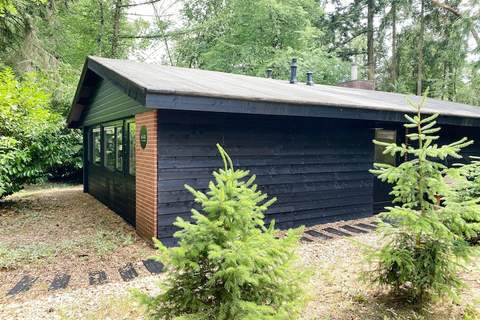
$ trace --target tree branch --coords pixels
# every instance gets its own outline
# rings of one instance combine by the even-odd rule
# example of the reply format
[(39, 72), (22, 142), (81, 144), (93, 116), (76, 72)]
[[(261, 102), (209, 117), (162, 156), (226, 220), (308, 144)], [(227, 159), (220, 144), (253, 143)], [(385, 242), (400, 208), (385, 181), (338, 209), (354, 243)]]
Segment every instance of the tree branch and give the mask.
[[(447, 11), (451, 13), (460, 18), (463, 18), (463, 14), (457, 9), (445, 3), (441, 3), (440, 1), (436, 0), (432, 0), (433, 5), (434, 5)], [(480, 36), (473, 25), (472, 25), (470, 29), (471, 32), (477, 44), (477, 46), (480, 46)]]
[(139, 3), (134, 3), (130, 4), (130, 3), (123, 5), (119, 6), (123, 8), (129, 7), (132, 7), (144, 5), (153, 4), (164, 0), (149, 0), (151, 1), (147, 1)]

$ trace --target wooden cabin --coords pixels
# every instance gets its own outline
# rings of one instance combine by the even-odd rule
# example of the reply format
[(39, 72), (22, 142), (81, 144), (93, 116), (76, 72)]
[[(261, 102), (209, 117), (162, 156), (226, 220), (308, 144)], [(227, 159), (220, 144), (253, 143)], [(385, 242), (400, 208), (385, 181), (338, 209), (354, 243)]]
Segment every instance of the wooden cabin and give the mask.
[[(228, 151), (237, 167), (249, 169), (257, 175), (257, 182), (263, 191), (279, 199), (269, 210), (266, 219), (275, 219), (279, 227), (288, 227), (370, 216), (388, 204), (388, 187), (376, 180), (368, 171), (375, 161), (395, 163), (402, 160), (382, 155), (382, 150), (372, 144), (372, 138), (400, 142), (404, 140), (403, 115), (413, 110), (407, 105), (405, 95), (345, 87), (291, 83), (286, 81), (224, 73), (140, 63), (131, 61), (89, 57), (86, 62), (68, 119), (69, 128), (83, 128), (84, 144), (84, 190), (120, 215), (145, 238), (157, 237), (168, 244), (172, 244), (173, 223), (178, 216), (188, 218), (191, 208), (195, 206), (192, 195), (184, 189), (184, 183), (205, 190), (213, 170), (223, 165), (215, 147), (218, 142)], [(445, 141), (452, 141), (464, 136), (479, 140), (480, 111), (478, 107), (430, 99), (424, 113), (439, 113)], [(480, 154), (480, 149), (478, 145), (467, 149), (468, 154)]]

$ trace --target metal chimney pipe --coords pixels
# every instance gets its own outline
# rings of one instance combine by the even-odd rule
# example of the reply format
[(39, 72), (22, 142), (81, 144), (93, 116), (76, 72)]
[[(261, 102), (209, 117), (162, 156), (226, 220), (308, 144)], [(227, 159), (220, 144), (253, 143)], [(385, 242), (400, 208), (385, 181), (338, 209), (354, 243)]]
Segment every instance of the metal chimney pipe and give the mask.
[(307, 74), (307, 80), (306, 84), (310, 86), (313, 86), (314, 85), (313, 78), (313, 72), (311, 71), (309, 71), (305, 74)]
[(272, 78), (272, 76), (273, 70), (270, 68), (266, 70), (266, 74), (267, 78), (270, 78), (268, 79)]
[(291, 70), (290, 79), (290, 83), (293, 84), (297, 83), (297, 59), (295, 58), (293, 58), (291, 62)]
[(358, 80), (358, 67), (356, 63), (354, 61), (351, 66), (351, 81), (355, 81)]

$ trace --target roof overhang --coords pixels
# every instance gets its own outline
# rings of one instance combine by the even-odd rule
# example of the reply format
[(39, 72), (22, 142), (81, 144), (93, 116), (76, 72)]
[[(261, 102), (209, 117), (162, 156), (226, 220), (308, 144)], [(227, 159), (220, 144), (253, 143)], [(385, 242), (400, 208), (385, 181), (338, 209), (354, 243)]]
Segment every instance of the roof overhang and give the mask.
[[(285, 116), (312, 117), (366, 120), (393, 122), (405, 122), (404, 111), (382, 110), (376, 108), (344, 106), (339, 104), (310, 105), (302, 103), (289, 103), (274, 101), (239, 99), (235, 97), (220, 97), (208, 96), (208, 92), (203, 96), (192, 96), (180, 93), (172, 93), (150, 90), (134, 82), (91, 58), (87, 58), (80, 79), (76, 92), (67, 120), (68, 127), (77, 128), (82, 126), (84, 112), (93, 99), (97, 86), (103, 79), (107, 79), (140, 104), (146, 107), (155, 109), (214, 112)], [(480, 127), (480, 118), (446, 115), (441, 115), (437, 121), (441, 124)]]
[(87, 58), (83, 68), (79, 82), (76, 91), (72, 105), (67, 118), (67, 126), (70, 128), (76, 128), (80, 127), (83, 119), (83, 113), (91, 102), (99, 82), (103, 79), (107, 79), (118, 87), (129, 96), (141, 104), (145, 106), (146, 98), (146, 89), (123, 77), (90, 58)]

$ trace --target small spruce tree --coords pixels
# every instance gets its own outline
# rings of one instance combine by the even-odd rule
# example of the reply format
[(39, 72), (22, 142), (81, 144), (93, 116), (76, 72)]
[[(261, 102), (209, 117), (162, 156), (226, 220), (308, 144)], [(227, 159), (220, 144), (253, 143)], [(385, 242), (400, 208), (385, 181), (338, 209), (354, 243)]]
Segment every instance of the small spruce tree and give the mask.
[(167, 248), (156, 239), (155, 242), (158, 249), (157, 259), (167, 266), (167, 276), (163, 292), (154, 298), (137, 292), (137, 295), (147, 307), (149, 316), (155, 319), (207, 319), (224, 320), (293, 319), (297, 317), (303, 296), (302, 283), (305, 273), (301, 271), (296, 263), (296, 250), (299, 238), (302, 233), (301, 229), (289, 230), (285, 237), (277, 238), (273, 223), (266, 227), (264, 223), (264, 213), (276, 199), (267, 200), (267, 195), (259, 191), (254, 183), (255, 176), (248, 177), (249, 171), (234, 169), (231, 159), (221, 146), (217, 145), (225, 167), (214, 172), (215, 182), (209, 182), (209, 189), (206, 194), (185, 185), (202, 208), (202, 212), (192, 209), (193, 224), (178, 217), (175, 225), (181, 229), (173, 235), (178, 239), (179, 247)]
[(454, 232), (472, 244), (476, 244), (480, 242), (480, 164), (478, 157), (471, 157), (472, 161), (470, 163), (457, 165), (458, 169), (450, 170), (449, 175), (452, 181), (451, 188), (444, 198), (444, 202), (445, 212), (444, 216), (445, 224)]
[(375, 267), (365, 275), (375, 283), (392, 286), (396, 293), (402, 293), (410, 302), (419, 302), (434, 297), (448, 296), (454, 298), (461, 283), (457, 275), (460, 260), (468, 258), (471, 252), (467, 243), (454, 229), (463, 227), (464, 220), (458, 216), (452, 203), (447, 201), (445, 205), (439, 205), (438, 198), (451, 192), (444, 178), (449, 169), (444, 163), (447, 158), (461, 158), (460, 151), (474, 142), (465, 138), (447, 145), (439, 145), (435, 143), (439, 138), (438, 133), (441, 129), (436, 126), (437, 113), (424, 118), (421, 111), (425, 103), (425, 97), (418, 103), (408, 101), (414, 112), (413, 116), (405, 115), (407, 122), (404, 126), (411, 132), (406, 135), (410, 143), (409, 145), (374, 141), (376, 145), (384, 146), (384, 154), (407, 156), (407, 160), (397, 166), (387, 164), (375, 163), (372, 172), (381, 180), (393, 185), (391, 193), (395, 206), (385, 208), (385, 212), (380, 215), (381, 221), (379, 231), (384, 237), (385, 242), (379, 250), (368, 249), (367, 259)]

